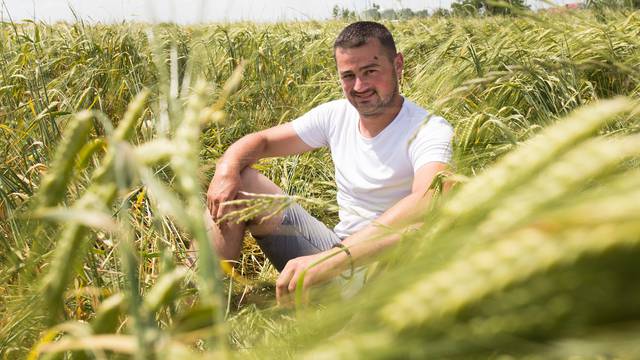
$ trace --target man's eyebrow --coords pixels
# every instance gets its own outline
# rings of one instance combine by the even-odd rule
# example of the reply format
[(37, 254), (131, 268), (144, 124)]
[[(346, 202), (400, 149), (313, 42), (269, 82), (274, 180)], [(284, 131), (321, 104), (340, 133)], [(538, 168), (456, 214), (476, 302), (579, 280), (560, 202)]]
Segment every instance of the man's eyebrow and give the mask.
[(365, 70), (369, 68), (381, 67), (380, 66), (380, 64), (376, 63), (372, 63), (365, 65), (359, 68), (359, 70)]
[[(369, 63), (359, 68), (358, 71), (367, 70), (365, 69), (374, 68), (380, 67), (380, 64), (376, 63)], [(341, 76), (342, 75), (353, 73), (354, 72), (350, 69), (340, 72)]]

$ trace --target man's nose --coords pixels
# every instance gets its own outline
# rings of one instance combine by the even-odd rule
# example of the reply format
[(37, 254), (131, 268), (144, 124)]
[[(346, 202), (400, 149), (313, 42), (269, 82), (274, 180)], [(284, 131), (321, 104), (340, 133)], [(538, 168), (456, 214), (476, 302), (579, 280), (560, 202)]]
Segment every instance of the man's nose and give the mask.
[(367, 89), (368, 87), (368, 83), (361, 78), (360, 77), (356, 77), (355, 82), (353, 89), (353, 90), (357, 92), (361, 92)]

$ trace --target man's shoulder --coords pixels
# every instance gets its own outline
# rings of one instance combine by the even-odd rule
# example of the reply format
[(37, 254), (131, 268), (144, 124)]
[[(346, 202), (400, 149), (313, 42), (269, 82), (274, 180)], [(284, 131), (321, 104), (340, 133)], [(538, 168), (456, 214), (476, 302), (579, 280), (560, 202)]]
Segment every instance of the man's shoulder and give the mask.
[(452, 127), (449, 122), (442, 117), (437, 115), (418, 104), (410, 100), (405, 97), (404, 100), (405, 101), (404, 106), (406, 106), (408, 111), (406, 112), (408, 117), (410, 117), (413, 123), (421, 127), (446, 127), (450, 128)]
[(404, 102), (403, 101), (403, 106), (407, 106), (410, 110), (414, 111), (418, 111), (427, 112), (427, 110), (420, 105), (410, 99), (405, 96), (403, 96)]
[(429, 113), (428, 111), (419, 105), (409, 99), (404, 97), (403, 107), (407, 110), (402, 112), (414, 122), (418, 121), (425, 118)]

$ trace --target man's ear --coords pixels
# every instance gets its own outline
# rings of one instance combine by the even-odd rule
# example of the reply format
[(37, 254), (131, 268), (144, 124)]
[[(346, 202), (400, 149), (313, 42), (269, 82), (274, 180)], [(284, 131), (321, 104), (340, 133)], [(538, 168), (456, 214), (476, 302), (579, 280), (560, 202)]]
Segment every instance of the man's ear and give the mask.
[(399, 79), (402, 78), (402, 73), (403, 69), (404, 61), (402, 53), (398, 52), (395, 57), (393, 62), (394, 68), (395, 69)]

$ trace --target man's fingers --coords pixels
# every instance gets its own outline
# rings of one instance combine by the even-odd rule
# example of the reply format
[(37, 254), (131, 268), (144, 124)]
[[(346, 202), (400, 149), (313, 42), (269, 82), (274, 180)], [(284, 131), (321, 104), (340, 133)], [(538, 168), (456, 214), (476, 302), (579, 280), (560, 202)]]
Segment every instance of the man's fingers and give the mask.
[(278, 278), (276, 282), (276, 299), (278, 304), (281, 306), (285, 296), (288, 295), (288, 287), (290, 280), (291, 276), (295, 270), (294, 266), (291, 266), (288, 262), (287, 264)]
[(215, 200), (214, 199), (211, 203), (210, 212), (211, 212), (211, 216), (214, 221), (216, 221), (218, 217), (217, 216), (219, 206), (217, 201)]
[(217, 214), (217, 210), (218, 200), (216, 200), (216, 196), (210, 193), (207, 193), (207, 197), (206, 201), (207, 205), (207, 208), (213, 220), (215, 220), (216, 214)]
[(211, 200), (207, 199), (207, 208), (208, 212), (212, 219), (214, 218), (213, 209), (213, 202)]
[(215, 212), (213, 213), (214, 219), (220, 219), (230, 212), (236, 208), (232, 205), (225, 204), (226, 202), (231, 201), (235, 199), (235, 194), (229, 194), (229, 196), (220, 196), (214, 200), (214, 204)]
[(309, 289), (311, 282), (310, 278), (311, 274), (305, 271), (308, 268), (304, 267), (300, 267), (292, 277), (289, 284), (288, 288), (290, 297), (290, 301), (294, 301), (295, 299), (296, 290), (298, 285), (299, 278), (304, 274), (305, 278), (302, 284), (302, 302), (306, 304), (309, 302)]
[(277, 302), (279, 306), (283, 295), (287, 292), (286, 287), (289, 283), (288, 279), (287, 274), (289, 270), (285, 265), (285, 267), (280, 274), (280, 276), (278, 276), (278, 280), (276, 280), (276, 302)]
[(207, 192), (207, 202), (212, 219), (216, 221), (223, 217), (229, 210), (223, 205), (225, 201), (234, 200), (237, 194), (241, 182), (240, 174), (231, 174), (223, 175), (216, 173), (210, 183)]
[(217, 213), (216, 215), (217, 219), (220, 219), (226, 215), (228, 206), (223, 203), (225, 202), (220, 202), (218, 206), (217, 207)]
[(288, 291), (291, 293), (295, 293), (296, 287), (297, 287), (297, 283), (299, 278), (302, 274), (304, 270), (305, 269), (298, 269), (292, 276), (288, 285)]

